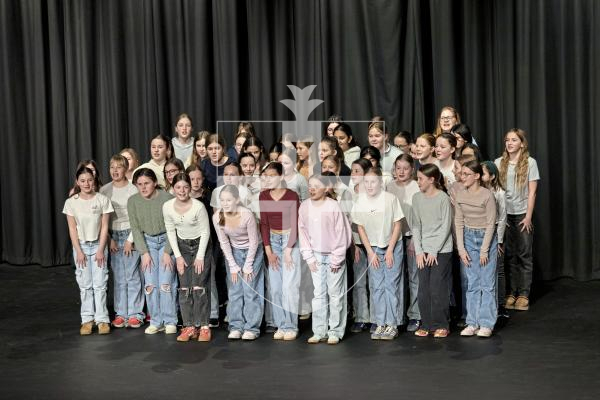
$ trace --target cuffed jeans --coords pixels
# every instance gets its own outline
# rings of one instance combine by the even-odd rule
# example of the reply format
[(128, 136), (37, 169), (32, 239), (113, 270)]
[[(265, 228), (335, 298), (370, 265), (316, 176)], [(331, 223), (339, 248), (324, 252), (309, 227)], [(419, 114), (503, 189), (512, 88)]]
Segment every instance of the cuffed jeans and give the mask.
[[(96, 253), (99, 245), (99, 240), (94, 241), (80, 241), (80, 246), (82, 251), (86, 257), (86, 266), (82, 268), (76, 265), (75, 272), (76, 280), (79, 286), (81, 301), (81, 307), (80, 311), (82, 324), (94, 321), (97, 323), (110, 323), (106, 302), (107, 296), (108, 268), (106, 266), (99, 266), (95, 258)], [(77, 257), (77, 252), (73, 248), (74, 261)], [(105, 249), (105, 257), (107, 254), (107, 249)]]
[(432, 266), (426, 266), (418, 271), (419, 279), (418, 300), (422, 323), (422, 328), (426, 330), (431, 331), (438, 329), (448, 329), (450, 296), (450, 288), (452, 264), (452, 253), (437, 253), (437, 263)]
[(175, 265), (170, 269), (166, 268), (162, 263), (162, 259), (167, 240), (166, 233), (153, 236), (144, 234), (145, 241), (150, 255), (152, 259), (152, 264), (144, 273), (146, 302), (151, 318), (150, 324), (157, 327), (161, 326), (165, 324), (173, 325), (177, 325), (177, 313), (176, 300), (178, 283), (175, 271), (176, 269)]
[(419, 285), (418, 274), (418, 269), (416, 263), (416, 259), (415, 255), (410, 255), (407, 249), (411, 246), (412, 238), (409, 237), (404, 239), (405, 247), (405, 257), (408, 277), (409, 297), (407, 313), (408, 320), (421, 320), (421, 317), (418, 304), (418, 289)]
[(298, 332), (298, 325), (299, 291), (301, 271), (300, 270), (299, 253), (296, 245), (292, 250), (292, 258), (294, 265), (291, 270), (285, 266), (283, 254), (288, 242), (289, 237), (289, 233), (280, 234), (270, 231), (270, 243), (273, 253), (277, 255), (279, 259), (279, 268), (276, 270), (269, 267), (269, 280), (273, 305), (273, 318), (276, 327), (286, 332)]
[(210, 280), (212, 265), (212, 258), (211, 243), (210, 239), (205, 253), (204, 262), (204, 268), (200, 274), (196, 272), (194, 264), (198, 250), (200, 238), (188, 240), (177, 238), (179, 250), (187, 265), (184, 270), (184, 273), (179, 275), (179, 303), (184, 327), (194, 326), (195, 327), (208, 326), (209, 321), (211, 294)]
[(367, 289), (368, 281), (368, 272), (367, 257), (363, 246), (357, 246), (359, 250), (359, 255), (360, 257), (358, 261), (355, 260), (353, 264), (354, 277), (354, 281), (352, 289), (352, 298), (354, 313), (354, 322), (359, 323), (366, 323), (371, 322), (371, 315), (369, 311), (369, 294)]
[(341, 265), (337, 272), (332, 271), (330, 263), (330, 255), (313, 252), (316, 259), (317, 272), (311, 272), (314, 289), (314, 296), (312, 300), (312, 328), (315, 335), (321, 337), (334, 336), (340, 339), (343, 337), (346, 325), (347, 303), (346, 298), (347, 286), (346, 273), (347, 275), (346, 265)]
[(467, 289), (466, 294), (467, 310), (466, 323), (471, 326), (478, 327), (484, 327), (493, 329), (497, 318), (497, 296), (496, 291), (497, 277), (496, 273), (497, 241), (495, 233), (491, 241), (488, 256), (488, 262), (485, 266), (480, 265), (480, 251), (483, 241), (485, 233), (485, 229), (476, 229), (464, 227), (464, 240), (465, 248), (471, 260), (469, 266), (463, 265), (467, 276)]
[(400, 319), (398, 312), (400, 302), (398, 297), (400, 278), (403, 261), (403, 243), (399, 240), (395, 245), (393, 253), (394, 259), (393, 265), (389, 268), (384, 258), (387, 248), (372, 247), (379, 260), (379, 266), (376, 270), (371, 264), (369, 271), (369, 285), (372, 295), (375, 317), (375, 323), (379, 326), (387, 325), (392, 326), (397, 326)]
[[(227, 311), (229, 327), (229, 331), (249, 331), (259, 335), (263, 315), (264, 295), (264, 277), (263, 264), (264, 252), (262, 244), (259, 244), (256, 253), (253, 264), (253, 276), (251, 281), (246, 281), (243, 277), (243, 272), (238, 273), (238, 278), (236, 283), (231, 282), (231, 275), (230, 266), (227, 262), (228, 292), (228, 302)], [(239, 267), (242, 269), (247, 259), (248, 249), (239, 249), (231, 247), (234, 259)]]
[(111, 231), (111, 238), (116, 242), (118, 249), (116, 253), (111, 253), (110, 258), (110, 265), (113, 273), (114, 291), (114, 304), (115, 314), (127, 319), (133, 317), (141, 321), (144, 321), (143, 305), (144, 307), (144, 299), (142, 291), (142, 278), (139, 267), (140, 263), (140, 258), (139, 254), (136, 250), (132, 250), (131, 255), (127, 257), (123, 252), (124, 245), (131, 230)]
[(507, 215), (507, 224), (505, 238), (504, 242), (506, 247), (505, 269), (506, 277), (508, 283), (507, 294), (515, 296), (524, 296), (529, 297), (531, 288), (533, 269), (533, 229), (530, 234), (525, 230), (521, 231), (521, 226), (518, 224), (525, 218), (525, 214), (519, 215)]

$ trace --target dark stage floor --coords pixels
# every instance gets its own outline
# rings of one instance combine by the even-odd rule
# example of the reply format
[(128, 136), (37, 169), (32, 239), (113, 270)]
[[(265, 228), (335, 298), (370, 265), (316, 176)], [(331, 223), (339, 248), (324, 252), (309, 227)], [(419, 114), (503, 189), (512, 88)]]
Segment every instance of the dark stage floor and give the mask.
[(144, 335), (143, 330), (116, 330), (108, 336), (79, 337), (79, 295), (71, 268), (14, 267), (3, 265), (0, 269), (1, 322), (0, 331), (0, 399), (144, 398), (149, 399), (206, 398), (349, 399), (400, 398), (422, 399), (600, 399), (600, 282), (577, 283), (566, 279), (545, 284), (529, 312), (513, 314), (508, 324), (490, 339), (462, 338), (455, 332), (447, 339), (418, 338), (405, 332), (393, 342), (372, 342), (367, 333), (350, 335), (337, 346), (305, 344), (310, 332), (310, 325), (304, 325), (300, 339), (294, 342), (275, 342), (267, 335), (252, 343), (228, 342), (223, 327), (213, 332), (215, 339), (210, 343), (177, 343), (174, 335)]

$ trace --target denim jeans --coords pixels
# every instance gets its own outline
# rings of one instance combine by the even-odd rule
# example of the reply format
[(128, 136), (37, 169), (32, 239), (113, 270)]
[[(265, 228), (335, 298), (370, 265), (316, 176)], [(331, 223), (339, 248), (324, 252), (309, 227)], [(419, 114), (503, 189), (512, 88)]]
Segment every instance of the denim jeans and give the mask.
[[(418, 288), (419, 284), (418, 275), (418, 269), (416, 263), (416, 255), (410, 255), (408, 251), (405, 250), (405, 256), (408, 279), (409, 296), (407, 314), (408, 319), (421, 320), (421, 317), (418, 304)], [(412, 238), (409, 237), (404, 239), (405, 247), (407, 250), (411, 246)]]
[(371, 315), (369, 311), (369, 295), (367, 287), (368, 283), (368, 274), (367, 257), (363, 246), (356, 246), (359, 250), (359, 255), (360, 257), (358, 261), (355, 260), (353, 264), (354, 276), (354, 280), (352, 290), (352, 298), (354, 313), (354, 322), (359, 323), (366, 323), (371, 322)]
[(507, 215), (507, 224), (505, 238), (504, 242), (506, 247), (505, 266), (506, 278), (508, 283), (507, 290), (507, 294), (517, 296), (524, 296), (529, 297), (531, 287), (533, 270), (533, 229), (530, 234), (525, 230), (521, 231), (521, 226), (518, 224), (525, 218), (525, 214), (519, 215)]
[(469, 266), (464, 266), (467, 277), (467, 290), (466, 294), (467, 310), (466, 323), (471, 326), (488, 328), (493, 329), (497, 318), (497, 295), (496, 290), (497, 280), (496, 269), (497, 247), (497, 241), (495, 233), (490, 244), (488, 256), (488, 262), (485, 266), (480, 265), (480, 251), (483, 241), (485, 233), (485, 229), (476, 229), (464, 227), (464, 238), (465, 248), (471, 260)]
[[(273, 314), (273, 308), (269, 278), (269, 273), (268, 262), (264, 256), (263, 261), (262, 268), (264, 272), (264, 317), (266, 326), (274, 327), (275, 325)], [(263, 248), (263, 255), (264, 253), (264, 246)]]
[(300, 273), (299, 302), (299, 313), (303, 315), (310, 314), (312, 311), (312, 304), (314, 288), (310, 270), (306, 262), (300, 257)]
[(123, 252), (124, 245), (131, 230), (111, 231), (111, 237), (116, 243), (118, 248), (117, 253), (110, 253), (110, 265), (113, 273), (114, 291), (114, 304), (115, 314), (126, 319), (134, 317), (143, 322), (144, 316), (143, 309), (144, 303), (144, 299), (142, 291), (142, 276), (139, 268), (140, 262), (139, 253), (134, 249), (130, 256), (126, 256)]
[[(98, 240), (94, 241), (80, 241), (80, 247), (86, 257), (86, 266), (82, 268), (76, 265), (75, 272), (76, 280), (79, 286), (81, 301), (81, 307), (80, 311), (82, 323), (94, 321), (97, 323), (110, 323), (106, 302), (107, 294), (108, 270), (107, 266), (99, 267), (95, 259), (99, 244)], [(75, 261), (77, 257), (76, 250), (72, 249)], [(107, 248), (104, 255), (108, 254)]]
[(213, 253), (210, 280), (210, 319), (219, 319), (219, 295), (216, 282), (216, 275), (219, 265), (224, 259), (221, 248), (219, 245), (213, 247)]
[(184, 273), (179, 275), (179, 301), (184, 327), (193, 326), (195, 327), (208, 326), (209, 322), (210, 304), (210, 280), (212, 264), (212, 259), (211, 242), (210, 237), (204, 259), (204, 268), (201, 273), (197, 273), (194, 266), (200, 240), (200, 238), (189, 240), (177, 238), (179, 250), (187, 265), (184, 270)]
[(399, 291), (400, 277), (402, 273), (403, 257), (403, 245), (401, 241), (398, 241), (393, 250), (394, 262), (391, 268), (386, 265), (384, 258), (387, 248), (372, 247), (379, 260), (379, 268), (376, 269), (371, 265), (369, 269), (369, 285), (372, 295), (372, 300), (374, 308), (375, 323), (380, 326), (384, 325), (397, 326), (401, 317), (398, 312), (400, 302), (398, 296)]
[(144, 236), (149, 253), (152, 259), (152, 265), (144, 272), (145, 290), (147, 308), (151, 318), (150, 324), (157, 327), (166, 324), (171, 324), (176, 325), (178, 321), (177, 316), (177, 302), (176, 304), (178, 282), (177, 281), (175, 264), (171, 269), (166, 268), (162, 263), (162, 258), (167, 240), (166, 233), (153, 236), (144, 234)]
[(315, 335), (321, 337), (334, 336), (341, 339), (344, 335), (346, 324), (347, 305), (346, 296), (347, 289), (346, 270), (346, 265), (342, 265), (336, 273), (332, 272), (330, 265), (330, 255), (313, 252), (317, 261), (317, 271), (311, 273), (314, 289), (314, 296), (312, 300), (312, 328)]
[(273, 318), (276, 327), (284, 331), (298, 332), (299, 289), (301, 272), (299, 271), (301, 267), (297, 245), (292, 249), (292, 259), (295, 266), (290, 270), (284, 264), (284, 259), (283, 254), (288, 242), (289, 237), (289, 233), (282, 234), (270, 232), (270, 243), (273, 253), (277, 255), (279, 259), (279, 268), (276, 270), (269, 267), (269, 279), (273, 309)]
[(419, 277), (419, 285), (418, 300), (422, 323), (422, 328), (426, 330), (431, 331), (438, 329), (448, 329), (450, 296), (450, 286), (452, 274), (452, 253), (437, 253), (437, 263), (432, 266), (426, 266), (418, 271)]
[[(264, 301), (264, 277), (263, 264), (264, 252), (262, 244), (259, 244), (253, 263), (253, 279), (249, 282), (244, 280), (242, 272), (238, 273), (238, 278), (236, 283), (231, 282), (231, 275), (229, 263), (226, 268), (228, 280), (228, 303), (227, 310), (229, 329), (231, 331), (235, 330), (244, 332), (249, 331), (258, 335), (260, 332), (260, 326), (262, 321)], [(238, 249), (232, 247), (233, 256), (238, 266), (243, 267), (247, 257), (248, 249)]]

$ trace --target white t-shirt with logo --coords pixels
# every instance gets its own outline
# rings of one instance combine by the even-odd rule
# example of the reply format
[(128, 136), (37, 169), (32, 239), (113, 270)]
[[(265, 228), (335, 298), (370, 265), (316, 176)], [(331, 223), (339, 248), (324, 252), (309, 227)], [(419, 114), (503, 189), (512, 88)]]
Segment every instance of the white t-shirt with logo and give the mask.
[(77, 230), (79, 241), (94, 241), (98, 240), (100, 232), (102, 216), (114, 212), (111, 202), (107, 197), (97, 192), (91, 199), (82, 199), (79, 194), (75, 194), (66, 200), (63, 210), (64, 214), (74, 217), (77, 225)]
[[(368, 197), (367, 193), (360, 193), (352, 209), (352, 220), (355, 224), (363, 226), (367, 235), (370, 244), (377, 247), (384, 248), (388, 246), (393, 230), (394, 223), (401, 220), (404, 216), (401, 205), (396, 196), (388, 192), (381, 191), (379, 195), (374, 198)], [(399, 240), (403, 237), (401, 234)]]

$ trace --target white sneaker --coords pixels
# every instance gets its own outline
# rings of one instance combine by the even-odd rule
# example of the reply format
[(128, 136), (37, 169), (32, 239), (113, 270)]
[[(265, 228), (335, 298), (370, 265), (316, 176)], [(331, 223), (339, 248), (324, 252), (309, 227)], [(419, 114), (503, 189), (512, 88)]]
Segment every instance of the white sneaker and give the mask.
[(165, 328), (162, 325), (160, 326), (149, 325), (145, 330), (145, 334), (150, 334), (148, 335), (156, 334), (156, 333), (164, 331)]
[(466, 336), (468, 337), (473, 336), (476, 334), (478, 334), (479, 328), (476, 327), (471, 325), (469, 325), (463, 329), (460, 334), (462, 336)]
[(337, 337), (333, 335), (330, 335), (327, 340), (327, 344), (331, 345), (335, 345), (339, 343), (340, 339)]
[(325, 342), (329, 339), (327, 337), (323, 337), (316, 335), (314, 335), (308, 339), (307, 342), (307, 343), (312, 344), (317, 344), (321, 342)]
[(283, 340), (285, 334), (283, 330), (278, 329), (273, 335), (273, 339), (276, 340)]
[(242, 338), (242, 332), (238, 330), (231, 330), (228, 336), (229, 341), (230, 340), (238, 340)]
[(488, 338), (492, 336), (492, 329), (484, 327), (481, 327), (477, 333), (477, 336), (480, 337)]
[(165, 328), (165, 334), (176, 334), (177, 332), (177, 326), (173, 324), (167, 324)]
[(291, 341), (296, 339), (297, 337), (297, 332), (293, 331), (288, 331), (284, 333), (284, 335), (283, 340), (287, 341)]
[(386, 327), (382, 325), (378, 325), (376, 329), (371, 335), (371, 339), (374, 340), (379, 340), (381, 339)]
[(245, 331), (242, 336), (242, 340), (247, 341), (252, 341), (257, 339), (258, 337), (259, 336), (255, 333), (250, 331)]

